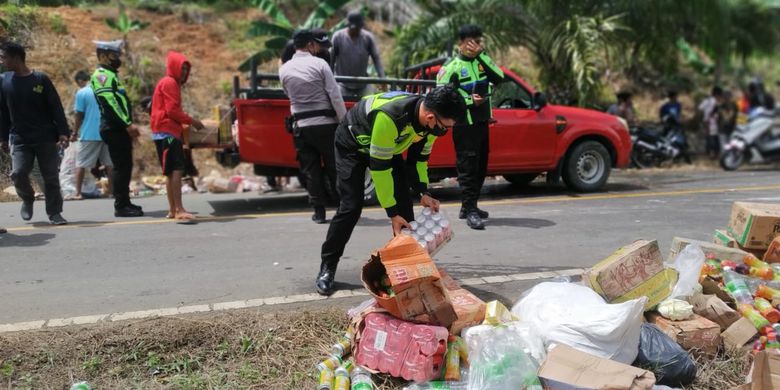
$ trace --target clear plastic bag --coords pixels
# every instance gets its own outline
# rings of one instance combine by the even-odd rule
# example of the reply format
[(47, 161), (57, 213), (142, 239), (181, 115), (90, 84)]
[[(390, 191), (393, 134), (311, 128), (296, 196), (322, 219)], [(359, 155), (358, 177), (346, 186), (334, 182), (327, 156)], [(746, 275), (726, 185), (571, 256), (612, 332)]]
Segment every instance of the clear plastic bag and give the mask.
[(664, 317), (674, 321), (678, 321), (687, 319), (693, 316), (693, 306), (686, 301), (678, 299), (667, 299), (659, 304), (657, 311)]
[(653, 324), (643, 323), (641, 329), (639, 355), (633, 365), (650, 370), (655, 374), (657, 384), (676, 387), (690, 385), (696, 379), (697, 369), (695, 363), (689, 353)]
[(537, 374), (540, 365), (529, 355), (525, 340), (517, 331), (505, 326), (496, 327), (480, 325), (479, 330), (472, 333), (469, 341), (470, 367), (468, 379), (468, 390), (495, 390), (516, 389), (543, 390)]
[(705, 255), (699, 246), (691, 244), (685, 247), (674, 260), (665, 264), (668, 267), (675, 269), (679, 275), (678, 279), (668, 299), (684, 299), (693, 295), (700, 287), (698, 282), (702, 267), (705, 261)]
[(512, 308), (512, 313), (519, 317), (522, 322), (529, 324), (532, 330), (541, 336), (546, 345), (553, 343), (563, 344), (597, 356), (629, 364), (636, 358), (639, 343), (640, 327), (647, 298), (643, 297), (618, 304), (609, 304), (600, 296), (590, 288), (572, 283), (547, 283), (536, 285)]

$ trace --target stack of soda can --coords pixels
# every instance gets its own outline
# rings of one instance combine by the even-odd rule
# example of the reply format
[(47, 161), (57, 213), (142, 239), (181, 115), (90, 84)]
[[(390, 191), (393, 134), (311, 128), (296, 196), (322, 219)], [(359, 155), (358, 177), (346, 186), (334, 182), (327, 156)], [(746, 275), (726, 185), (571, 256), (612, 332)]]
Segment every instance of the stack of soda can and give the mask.
[(432, 254), (440, 247), (451, 239), (453, 234), (449, 219), (442, 212), (434, 212), (429, 208), (425, 207), (415, 220), (410, 222), (411, 229), (403, 229), (402, 233), (407, 234), (415, 238), (420, 245)]
[(317, 390), (373, 390), (373, 386), (370, 374), (361, 367), (354, 365), (353, 361), (348, 359), (351, 353), (352, 341), (355, 334), (350, 327), (345, 333), (332, 347), (328, 358), (318, 364), (317, 368), (319, 373), (319, 378)]

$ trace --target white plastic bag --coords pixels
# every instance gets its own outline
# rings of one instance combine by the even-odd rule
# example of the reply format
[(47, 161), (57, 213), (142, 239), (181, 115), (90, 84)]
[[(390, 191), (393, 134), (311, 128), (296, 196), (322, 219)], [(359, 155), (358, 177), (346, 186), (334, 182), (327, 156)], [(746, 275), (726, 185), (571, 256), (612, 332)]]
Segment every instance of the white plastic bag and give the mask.
[(618, 304), (607, 304), (604, 299), (591, 289), (581, 285), (569, 283), (547, 283), (536, 285), (512, 308), (512, 312), (531, 326), (532, 330), (541, 336), (546, 344), (555, 343), (563, 344), (597, 356), (628, 364), (634, 361), (638, 353), (642, 316), (647, 298), (643, 297)]
[(686, 301), (678, 299), (668, 299), (660, 303), (657, 310), (665, 318), (675, 321), (685, 320), (689, 318), (693, 315), (693, 306)]
[[(59, 177), (62, 195), (67, 198), (76, 194), (76, 185), (75, 178), (78, 141), (71, 143), (69, 147), (65, 149), (63, 157), (60, 166)], [(84, 176), (82, 184), (82, 194), (96, 196), (100, 195), (96, 182), (91, 173), (87, 171)]]
[(705, 255), (699, 246), (691, 244), (684, 248), (673, 261), (665, 263), (665, 266), (675, 269), (679, 275), (678, 280), (671, 293), (668, 299), (685, 299), (693, 295), (700, 287), (698, 282), (702, 267), (705, 261)]
[(498, 326), (481, 325), (473, 328), (478, 328), (471, 332), (468, 341), (470, 366), (468, 378), (468, 390), (497, 390), (514, 389), (543, 390), (537, 374), (540, 365), (529, 355), (525, 340), (518, 331), (502, 325)]

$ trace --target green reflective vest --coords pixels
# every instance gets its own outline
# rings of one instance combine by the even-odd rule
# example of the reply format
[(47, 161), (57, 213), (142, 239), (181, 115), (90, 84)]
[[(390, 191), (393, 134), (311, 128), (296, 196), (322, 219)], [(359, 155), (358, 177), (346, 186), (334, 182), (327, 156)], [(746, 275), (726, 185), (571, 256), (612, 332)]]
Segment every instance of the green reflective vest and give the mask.
[(101, 111), (101, 130), (106, 129), (119, 129), (123, 130), (132, 124), (132, 109), (130, 101), (127, 95), (126, 89), (114, 70), (99, 66), (91, 76), (91, 86)]
[[(449, 85), (458, 89), (464, 99), (467, 109), (466, 120), (468, 124), (488, 121), (492, 116), (491, 104), (489, 95), (493, 93), (490, 83), (497, 84), (503, 81), (504, 75), (503, 71), (484, 52), (473, 58), (468, 58), (460, 55), (451, 59), (442, 66), (437, 76), (437, 85)], [(473, 93), (489, 98), (481, 105), (476, 107), (472, 98)]]

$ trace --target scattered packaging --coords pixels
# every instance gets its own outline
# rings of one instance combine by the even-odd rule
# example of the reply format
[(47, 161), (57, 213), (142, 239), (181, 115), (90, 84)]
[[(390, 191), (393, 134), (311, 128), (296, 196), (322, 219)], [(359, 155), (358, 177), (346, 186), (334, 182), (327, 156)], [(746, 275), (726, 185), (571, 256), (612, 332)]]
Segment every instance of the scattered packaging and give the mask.
[(723, 246), (731, 248), (738, 248), (739, 246), (735, 239), (728, 234), (727, 230), (722, 229), (714, 230), (713, 237), (713, 243)]
[(694, 361), (684, 349), (656, 326), (648, 323), (643, 323), (641, 333), (638, 358), (633, 365), (651, 370), (655, 374), (658, 384), (679, 387), (685, 386), (693, 383), (696, 378), (697, 369)]
[(712, 356), (716, 354), (721, 342), (721, 333), (719, 325), (701, 316), (695, 314), (691, 319), (679, 321), (673, 321), (665, 318), (659, 314), (654, 312), (648, 313), (648, 322), (653, 323), (671, 338), (685, 349), (697, 354)]
[(736, 390), (767, 390), (780, 389), (780, 355), (768, 352), (758, 352), (755, 356), (749, 379), (750, 383), (738, 387)]
[(457, 318), (449, 327), (450, 333), (454, 335), (459, 335), (464, 328), (481, 323), (485, 317), (486, 309), (486, 303), (467, 290), (463, 288), (444, 270), (440, 268), (439, 272), (441, 276), (441, 282), (445, 289), (446, 289)]
[(509, 327), (501, 326), (490, 326), (472, 334), (467, 342), (469, 348), (470, 362), (468, 389), (479, 390), (519, 389), (534, 390), (543, 390), (537, 374), (539, 367), (538, 363), (529, 355), (530, 347), (520, 333)]
[(487, 303), (485, 314), (485, 318), (483, 324), (490, 325), (498, 325), (500, 324), (519, 320), (516, 316), (509, 311), (501, 302), (495, 300)]
[(725, 330), (721, 335), (725, 347), (731, 349), (740, 349), (746, 345), (759, 334), (752, 322), (748, 318), (741, 317)]
[(545, 389), (556, 390), (606, 389), (615, 390), (648, 390), (652, 389), (656, 381), (655, 375), (650, 371), (634, 367), (607, 359), (601, 358), (561, 344), (551, 350), (539, 371), (539, 377), (545, 385)]
[(671, 320), (676, 321), (688, 319), (693, 316), (693, 306), (686, 301), (675, 299), (668, 299), (660, 303), (658, 307), (658, 312), (664, 317)]
[(690, 298), (689, 302), (693, 305), (693, 312), (718, 324), (723, 332), (742, 317), (740, 314), (729, 306), (722, 300), (718, 297), (714, 295), (697, 294)]
[(404, 229), (401, 232), (408, 235), (414, 239), (433, 256), (446, 244), (452, 239), (453, 233), (450, 221), (444, 212), (433, 212), (429, 207), (424, 207), (420, 213), (416, 217), (414, 221), (409, 221), (412, 230)]
[(653, 308), (668, 297), (677, 279), (677, 271), (665, 268), (658, 246), (657, 241), (639, 240), (631, 244), (621, 248), (605, 259), (595, 265), (583, 274), (583, 283), (590, 287), (610, 303), (618, 303), (641, 297), (647, 297), (646, 310)]
[(763, 261), (769, 263), (780, 263), (780, 236), (773, 239), (763, 257)]
[[(447, 291), (442, 284), (441, 275), (427, 252), (410, 236), (402, 234), (395, 237), (384, 247), (373, 254), (362, 270), (362, 280), (365, 287), (376, 300), (379, 305), (395, 316), (403, 320), (450, 327), (458, 318)], [(393, 295), (386, 293), (382, 284), (383, 279), (388, 280)]]
[(673, 260), (686, 246), (693, 244), (698, 246), (703, 252), (706, 258), (712, 258), (720, 260), (728, 260), (740, 262), (748, 253), (739, 249), (734, 246), (730, 246), (725, 243), (719, 242), (718, 236), (718, 232), (721, 232), (728, 237), (725, 231), (716, 231), (714, 238), (715, 243), (708, 243), (708, 242), (679, 237), (675, 237), (672, 242), (668, 259)]
[(728, 232), (730, 236), (734, 238), (739, 245), (745, 248), (750, 249), (766, 250), (774, 238), (780, 234), (780, 204), (771, 204), (740, 202), (734, 202), (728, 226)]

